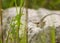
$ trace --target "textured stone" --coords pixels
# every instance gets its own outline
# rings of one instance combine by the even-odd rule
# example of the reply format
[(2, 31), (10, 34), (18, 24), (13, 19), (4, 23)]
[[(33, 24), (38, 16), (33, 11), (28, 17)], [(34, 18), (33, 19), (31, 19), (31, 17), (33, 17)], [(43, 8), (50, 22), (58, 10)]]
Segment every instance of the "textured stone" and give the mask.
[[(44, 20), (46, 23), (44, 27), (44, 28), (37, 27), (37, 24), (40, 23), (41, 18), (45, 16), (46, 15), (53, 13), (56, 14), (60, 14), (60, 11), (49, 10), (47, 9), (41, 8), (37, 10), (32, 9), (28, 9), (28, 43), (42, 43), (41, 40), (41, 38), (43, 39), (44, 36), (41, 34), (45, 33), (46, 38), (45, 42), (46, 40), (46, 43), (50, 43), (50, 34), (49, 36), (50, 32), (49, 34), (50, 30), (50, 26), (52, 26), (54, 24), (56, 28), (56, 36), (57, 42), (58, 40), (60, 37), (59, 38), (60, 34), (60, 31), (59, 33), (60, 29), (60, 19), (59, 21), (60, 17), (60, 16), (54, 15), (46, 17)], [(3, 14), (3, 29), (6, 30), (10, 28), (9, 26), (11, 26), (9, 24), (12, 18), (12, 17), (16, 16), (16, 8), (14, 6), (13, 8), (9, 8), (5, 10), (4, 10), (2, 14)], [(21, 8), (23, 9), (23, 14), (25, 15), (22, 16), (22, 20), (21, 20), (23, 24), (25, 24), (25, 20), (26, 10), (25, 8)], [(18, 8), (18, 14), (19, 12), (19, 6)], [(20, 36), (22, 34), (20, 29), (20, 34), (21, 32)], [(24, 27), (24, 26), (25, 25), (21, 26)], [(41, 36), (41, 37), (40, 37), (40, 36)]]

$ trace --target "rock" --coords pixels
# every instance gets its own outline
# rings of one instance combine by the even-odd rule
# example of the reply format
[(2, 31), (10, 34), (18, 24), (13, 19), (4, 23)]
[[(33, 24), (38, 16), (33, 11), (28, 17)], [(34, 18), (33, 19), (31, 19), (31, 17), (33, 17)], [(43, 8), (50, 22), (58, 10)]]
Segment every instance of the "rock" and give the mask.
[[(49, 31), (51, 30), (49, 29), (50, 27), (49, 26), (52, 26), (54, 24), (56, 28), (56, 32), (58, 32), (56, 33), (56, 37), (57, 37), (56, 40), (60, 34), (60, 32), (59, 32), (60, 30), (59, 29), (60, 27), (59, 27), (60, 26), (60, 20), (59, 20), (60, 19), (60, 16), (57, 15), (51, 15), (51, 16), (49, 16), (44, 19), (45, 22), (47, 23), (45, 24), (44, 28), (37, 27), (37, 24), (39, 24), (42, 17), (44, 17), (46, 15), (53, 13), (53, 14), (60, 14), (59, 12), (60, 12), (60, 11), (53, 11), (53, 10), (48, 10), (48, 9), (41, 8), (37, 10), (34, 10), (34, 9), (28, 9), (28, 43), (41, 43), (41, 37), (43, 38), (42, 36), (44, 36), (42, 34), (45, 33), (46, 35), (45, 36), (46, 36), (46, 43), (50, 43), (50, 36), (49, 36)], [(13, 8), (9, 8), (3, 11), (2, 15), (3, 14), (3, 29), (6, 29), (6, 30), (10, 28), (10, 25), (9, 24), (10, 24), (10, 22), (13, 17), (16, 16), (16, 8), (14, 7)], [(26, 9), (25, 8), (22, 8), (23, 9), (23, 13), (24, 15), (22, 16), (21, 20), (22, 24), (24, 24), (24, 25), (21, 26), (21, 28), (23, 27), (24, 28), (25, 25), (25, 20), (26, 18), (25, 18), (25, 15), (26, 15)], [(20, 32), (25, 29), (23, 29), (18, 32), (22, 33), (20, 35), (23, 34), (23, 32)], [(18, 13), (19, 13), (19, 7), (18, 7)], [(43, 30), (45, 31), (43, 32)], [(59, 27), (59, 28), (58, 28)], [(40, 36), (41, 36), (41, 37)]]

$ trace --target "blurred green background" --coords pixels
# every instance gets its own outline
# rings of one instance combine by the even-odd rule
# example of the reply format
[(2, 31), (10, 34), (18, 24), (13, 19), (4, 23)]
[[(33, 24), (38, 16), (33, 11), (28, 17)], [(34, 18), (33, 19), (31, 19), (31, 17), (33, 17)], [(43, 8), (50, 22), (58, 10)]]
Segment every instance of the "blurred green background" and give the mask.
[[(60, 0), (27, 0), (29, 5), (28, 4), (28, 8), (32, 8), (36, 9), (40, 8), (40, 7), (49, 9), (54, 10), (60, 10)], [(4, 9), (7, 8), (15, 6), (14, 0), (2, 0), (2, 6)], [(20, 0), (15, 0), (18, 2), (16, 2), (19, 7), (19, 4)]]

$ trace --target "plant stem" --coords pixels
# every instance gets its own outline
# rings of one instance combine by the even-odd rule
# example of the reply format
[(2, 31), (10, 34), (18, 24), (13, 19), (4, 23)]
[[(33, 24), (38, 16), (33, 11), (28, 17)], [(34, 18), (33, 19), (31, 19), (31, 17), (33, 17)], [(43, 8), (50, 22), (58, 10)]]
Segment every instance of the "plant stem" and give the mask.
[(28, 4), (29, 6), (28, 0), (25, 0), (25, 4), (26, 10), (26, 20), (24, 21), (26, 21), (25, 25), (26, 33), (26, 43), (28, 43)]
[[(19, 20), (18, 18), (17, 22), (19, 23), (19, 25), (17, 24), (18, 26), (16, 30), (17, 31), (16, 33), (17, 37), (16, 35), (16, 40), (17, 42), (15, 43), (19, 43), (19, 33), (20, 23), (20, 17), (18, 15)], [(18, 14), (18, 12), (16, 0), (15, 1), (16, 10), (17, 16)]]
[(2, 6), (2, 0), (0, 0), (0, 42), (3, 43), (3, 33), (2, 22), (2, 10), (1, 12)]
[(56, 27), (52, 26), (50, 31), (51, 43), (56, 43), (56, 42), (55, 35), (56, 37), (55, 32), (55, 28)]

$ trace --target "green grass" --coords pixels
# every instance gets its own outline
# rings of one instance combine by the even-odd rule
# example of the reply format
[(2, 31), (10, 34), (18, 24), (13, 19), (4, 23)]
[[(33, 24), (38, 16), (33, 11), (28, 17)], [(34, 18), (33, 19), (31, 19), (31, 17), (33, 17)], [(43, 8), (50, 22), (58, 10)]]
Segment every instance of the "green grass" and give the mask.
[[(22, 23), (21, 20), (22, 15), (23, 15), (21, 7), (22, 9), (24, 1), (25, 0), (20, 0), (20, 6), (19, 15), (18, 13), (16, 0), (11, 1), (13, 2), (14, 1), (15, 2), (16, 10), (16, 16), (12, 18), (11, 23), (10, 21), (10, 26), (11, 28), (9, 32), (8, 30), (8, 34), (7, 38), (6, 43), (10, 43), (8, 42), (10, 39), (11, 43), (16, 43), (14, 42), (19, 43), (26, 43), (26, 31), (24, 29), (24, 32), (23, 37), (19, 37), (19, 30), (21, 30), (25, 28), (21, 28)], [(15, 22), (16, 22), (16, 23), (15, 24)], [(23, 25), (24, 27), (24, 24)]]
[(51, 43), (56, 43), (56, 38), (55, 31), (55, 27), (53, 25), (50, 30), (50, 33)]

